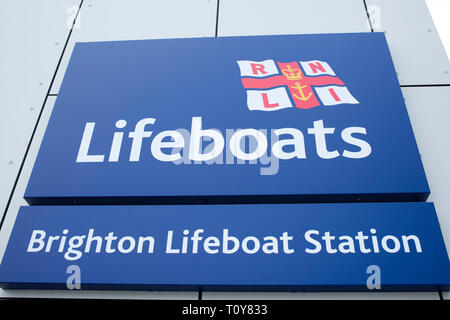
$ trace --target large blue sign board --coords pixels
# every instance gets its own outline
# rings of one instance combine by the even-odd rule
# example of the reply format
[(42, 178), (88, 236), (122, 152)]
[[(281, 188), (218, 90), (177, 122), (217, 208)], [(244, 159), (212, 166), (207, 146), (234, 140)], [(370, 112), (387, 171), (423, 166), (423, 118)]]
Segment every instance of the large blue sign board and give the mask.
[(375, 204), (297, 204), (118, 206), (43, 206), (21, 207), (0, 268), (0, 285), (5, 288), (66, 288), (66, 283), (73, 284), (75, 271), (82, 289), (209, 290), (276, 290), (280, 291), (303, 290), (436, 290), (450, 287), (450, 264), (432, 203), (379, 203)]
[(213, 203), (391, 201), (425, 200), (430, 192), (384, 34), (370, 33), (183, 39), (86, 43), (78, 43), (75, 47), (24, 196), (30, 204)]

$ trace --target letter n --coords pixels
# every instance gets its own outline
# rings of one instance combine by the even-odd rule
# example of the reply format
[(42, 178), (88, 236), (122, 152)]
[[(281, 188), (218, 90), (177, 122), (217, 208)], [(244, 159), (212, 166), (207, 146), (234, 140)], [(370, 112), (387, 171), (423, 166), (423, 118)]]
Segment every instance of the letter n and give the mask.
[(317, 63), (309, 63), (310, 68), (313, 73), (317, 73), (318, 69), (321, 72), (325, 73), (326, 71), (322, 64), (319, 62), (315, 62)]

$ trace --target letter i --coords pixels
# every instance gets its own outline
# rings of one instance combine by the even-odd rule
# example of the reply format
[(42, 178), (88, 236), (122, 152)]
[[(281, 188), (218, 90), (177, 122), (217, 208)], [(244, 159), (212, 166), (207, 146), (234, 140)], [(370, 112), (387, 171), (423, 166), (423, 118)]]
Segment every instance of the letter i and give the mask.
[[(117, 162), (119, 158), (120, 152), (123, 136), (123, 132), (115, 132), (113, 138), (113, 140), (109, 157), (108, 161), (111, 162)], [(127, 123), (125, 120), (119, 120), (115, 123), (116, 128), (121, 129), (125, 127)]]
[(187, 253), (188, 241), (188, 237), (187, 237), (189, 233), (189, 229), (188, 231), (187, 229), (183, 231), (183, 233), (185, 236), (183, 237), (182, 246), (182, 252), (183, 254)]
[(341, 101), (341, 100), (333, 88), (329, 88), (329, 91), (331, 95), (334, 99), (337, 102)]
[(374, 250), (375, 253), (379, 253), (380, 252), (379, 249), (378, 240), (376, 234), (375, 236), (376, 232), (376, 229), (372, 228), (373, 229), (370, 229), (371, 234), (372, 232), (372, 243)]

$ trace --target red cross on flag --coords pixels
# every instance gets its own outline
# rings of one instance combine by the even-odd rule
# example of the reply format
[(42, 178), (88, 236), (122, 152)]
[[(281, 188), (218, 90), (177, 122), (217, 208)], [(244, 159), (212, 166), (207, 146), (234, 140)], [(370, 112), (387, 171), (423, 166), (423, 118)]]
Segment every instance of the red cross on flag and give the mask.
[(247, 89), (247, 103), (250, 110), (274, 111), (280, 109), (296, 107), (302, 109), (309, 109), (320, 105), (355, 104), (359, 103), (351, 94), (345, 85), (336, 75), (327, 62), (316, 60), (284, 63), (271, 60), (257, 61), (241, 60), (237, 62), (240, 68), (242, 85)]

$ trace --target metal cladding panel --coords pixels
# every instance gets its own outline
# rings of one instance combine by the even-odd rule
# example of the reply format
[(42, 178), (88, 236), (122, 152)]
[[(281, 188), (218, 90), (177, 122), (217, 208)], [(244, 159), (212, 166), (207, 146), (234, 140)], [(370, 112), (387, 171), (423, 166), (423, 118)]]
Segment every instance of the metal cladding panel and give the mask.
[(0, 232), (0, 263), (1, 263), (5, 249), (9, 239), (19, 208), (27, 204), (23, 197), (38, 151), (55, 102), (56, 97), (51, 96), (46, 100), (41, 117), (36, 130), (34, 138), (30, 145), (29, 151), (24, 163), (22, 171), (20, 175), (13, 195), (9, 206), (4, 218)]
[[(450, 146), (448, 137), (450, 136), (450, 128), (447, 120), (450, 116), (450, 110), (448, 106), (450, 99), (450, 87), (446, 86), (441, 86), (437, 87), (424, 87), (402, 88), (405, 101), (414, 131), (425, 170), (430, 187), (431, 193), (428, 201), (434, 202), (446, 245), (448, 254), (450, 258), (450, 203), (449, 199), (450, 189), (450, 168), (448, 160), (450, 156)], [(443, 299), (450, 299), (450, 292), (443, 292)]]
[(363, 1), (357, 0), (347, 0), (343, 1), (327, 0), (304, 1), (288, 0), (273, 1), (269, 0), (249, 0), (245, 1), (233, 0), (220, 1), (218, 25), (218, 36), (263, 35), (286, 34), (329, 33), (362, 32), (368, 32), (370, 29)]
[[(428, 188), (407, 114), (383, 34), (348, 34), (180, 39), (91, 43), (79, 44), (75, 51), (45, 136), (25, 197), (33, 204), (112, 203), (186, 203), (286, 202), (397, 201), (427, 199)], [(227, 138), (228, 130), (254, 128), (267, 130), (257, 148), (267, 148), (251, 161), (239, 164), (236, 160), (244, 160), (232, 146), (234, 134)], [(287, 96), (285, 103), (296, 105), (280, 110), (255, 109), (249, 95), (259, 96), (263, 90), (248, 90), (247, 84), (252, 88), (276, 87)], [(200, 127), (220, 129), (221, 142), (197, 152), (204, 154), (219, 151), (210, 162), (192, 163), (197, 133)], [(280, 65), (273, 76), (259, 79), (242, 75), (241, 63), (249, 63), (246, 59), (257, 61), (273, 58)], [(160, 155), (155, 151), (158, 138), (180, 128), (188, 128), (181, 149), (169, 156)], [(269, 133), (279, 128), (294, 128), (296, 142), (294, 151), (288, 148), (282, 156), (275, 152), (276, 143)], [(336, 71), (337, 76), (317, 76), (318, 70), (308, 71), (315, 59)], [(122, 145), (111, 146), (114, 131), (119, 127), (127, 132)], [(303, 80), (291, 80), (289, 68), (301, 74), (299, 62), (304, 70)], [(351, 93), (329, 100), (331, 89)], [(361, 134), (357, 143), (346, 136), (346, 131)], [(321, 126), (327, 127), (328, 142), (321, 142)], [(270, 155), (270, 165), (263, 164), (263, 154)], [(133, 131), (148, 131), (139, 140)], [(183, 86), (176, 80), (179, 73), (184, 77)], [(272, 172), (265, 167), (279, 166)], [(240, 151), (246, 155), (255, 151)], [(293, 43), (301, 44), (293, 50)], [(299, 81), (306, 85), (299, 89)], [(289, 101), (288, 88), (293, 100)], [(361, 59), (353, 59), (356, 53)]]
[(450, 128), (447, 121), (450, 117), (450, 110), (448, 102), (450, 101), (450, 87), (415, 87), (413, 88), (402, 88), (402, 90), (417, 142), (429, 184), (431, 193), (428, 201), (435, 203), (436, 209), (447, 246), (447, 249), (450, 257), (450, 168), (448, 159), (450, 158)]
[(367, 0), (368, 10), (370, 14), (374, 31), (385, 31), (386, 36), (398, 76), (401, 85), (420, 85), (443, 84), (450, 84), (450, 63), (440, 40), (439, 35), (434, 25), (425, 2), (421, 0)]
[(214, 37), (217, 5), (217, 0), (158, 0), (154, 1), (142, 0), (127, 1), (117, 0), (98, 0), (96, 1), (85, 1), (80, 11), (80, 21), (78, 26), (74, 28), (64, 56), (52, 87), (51, 93), (58, 93), (71, 55), (76, 42), (103, 41), (172, 38), (199, 37)]
[(338, 293), (332, 292), (255, 292), (202, 292), (202, 300), (406, 300), (439, 300), (438, 292), (340, 292)]
[(6, 0), (1, 3), (0, 18), (2, 25), (0, 29), (0, 40), (2, 44), (0, 52), (0, 104), (1, 108), (0, 127), (0, 216), (3, 214), (29, 142), (41, 108), (44, 101), (70, 29), (72, 19), (78, 10), (79, 1), (67, 0), (56, 1), (48, 0), (42, 1)]

